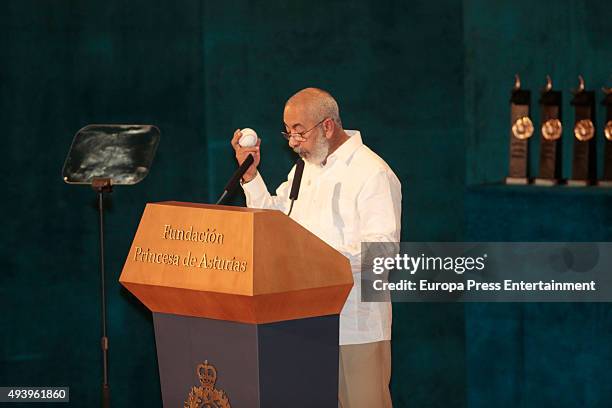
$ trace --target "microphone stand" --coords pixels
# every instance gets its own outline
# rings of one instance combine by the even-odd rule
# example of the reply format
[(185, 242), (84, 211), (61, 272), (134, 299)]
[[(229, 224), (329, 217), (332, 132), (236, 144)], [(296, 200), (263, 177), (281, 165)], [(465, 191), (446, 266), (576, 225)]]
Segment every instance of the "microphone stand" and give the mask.
[(112, 193), (111, 178), (92, 179), (92, 187), (98, 196), (99, 226), (100, 260), (101, 303), (101, 325), (102, 330), (101, 345), (103, 361), (103, 380), (101, 392), (101, 404), (102, 408), (110, 408), (110, 388), (108, 378), (108, 354), (109, 344), (106, 327), (106, 304), (105, 281), (104, 246), (104, 205), (103, 203), (104, 193)]
[(216, 205), (218, 205), (223, 202), (225, 198), (235, 190), (240, 181), (242, 177), (248, 169), (253, 163), (254, 159), (253, 155), (249, 154), (242, 163), (232, 176), (225, 187), (223, 192), (219, 199), (217, 200)]

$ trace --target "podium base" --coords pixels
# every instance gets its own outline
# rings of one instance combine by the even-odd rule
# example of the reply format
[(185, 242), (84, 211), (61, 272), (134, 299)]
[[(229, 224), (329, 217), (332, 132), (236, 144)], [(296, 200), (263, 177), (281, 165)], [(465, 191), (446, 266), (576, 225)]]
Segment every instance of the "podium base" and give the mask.
[[(263, 324), (249, 324), (166, 314), (153, 313), (155, 334), (162, 391), (163, 406), (167, 408), (183, 407), (191, 394), (201, 392), (208, 397), (225, 395), (232, 407), (264, 408), (271, 407), (337, 407), (338, 384), (339, 316), (334, 315)], [(209, 406), (226, 407), (221, 401)]]

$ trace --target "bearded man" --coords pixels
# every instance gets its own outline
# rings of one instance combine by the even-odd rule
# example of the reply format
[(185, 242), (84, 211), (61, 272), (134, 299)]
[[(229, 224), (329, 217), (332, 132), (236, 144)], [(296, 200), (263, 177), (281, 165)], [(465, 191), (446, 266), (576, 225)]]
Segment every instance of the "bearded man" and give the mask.
[[(343, 129), (337, 102), (328, 92), (317, 88), (306, 88), (289, 97), (284, 108), (284, 135), (289, 146), (305, 160), (299, 199), (295, 201), (291, 214), (292, 218), (347, 257), (350, 261), (354, 279), (354, 285), (340, 315), (339, 393), (338, 406), (344, 408), (386, 408), (392, 406), (389, 385), (391, 373), (391, 304), (387, 302), (364, 302), (360, 301), (361, 285), (361, 242), (399, 242), (401, 220), (401, 184), (387, 163), (363, 143), (360, 131)], [(277, 209), (287, 213), (290, 205), (289, 194), (295, 170), (295, 165), (288, 174), (288, 179), (277, 188), (275, 195), (271, 195), (257, 169), (261, 159), (260, 139), (254, 147), (242, 147), (237, 143), (242, 135), (237, 129), (231, 141), (239, 164), (251, 153), (255, 160), (244, 175), (241, 182), (249, 208)]]

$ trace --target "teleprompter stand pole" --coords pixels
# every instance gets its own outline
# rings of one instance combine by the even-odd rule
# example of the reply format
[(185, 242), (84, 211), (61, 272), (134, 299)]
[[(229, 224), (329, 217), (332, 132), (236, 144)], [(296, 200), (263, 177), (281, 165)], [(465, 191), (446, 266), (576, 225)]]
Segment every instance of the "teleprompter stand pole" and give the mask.
[(111, 193), (114, 186), (126, 186), (138, 184), (146, 177), (150, 170), (160, 138), (160, 132), (157, 126), (133, 124), (92, 124), (81, 128), (74, 137), (62, 170), (62, 176), (65, 183), (92, 187), (97, 195), (99, 216), (100, 280), (101, 304), (101, 346), (103, 361), (103, 380), (101, 394), (101, 408), (110, 408), (110, 394), (108, 360), (109, 341), (106, 328), (106, 293), (105, 270), (104, 237), (104, 195)]
[(109, 343), (106, 330), (106, 306), (105, 283), (104, 248), (104, 206), (103, 201), (104, 197), (104, 193), (111, 193), (112, 189), (111, 178), (92, 179), (92, 188), (97, 192), (98, 196), (99, 226), (100, 260), (101, 296), (101, 324), (102, 330), (101, 345), (103, 360), (103, 380), (101, 394), (101, 404), (102, 408), (110, 408), (110, 388), (108, 378), (108, 355)]

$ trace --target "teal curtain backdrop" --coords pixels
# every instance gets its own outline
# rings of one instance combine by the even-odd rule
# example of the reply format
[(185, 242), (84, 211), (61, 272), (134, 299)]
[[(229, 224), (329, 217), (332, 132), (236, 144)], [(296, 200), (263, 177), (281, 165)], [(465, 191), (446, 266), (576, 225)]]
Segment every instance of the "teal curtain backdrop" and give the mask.
[[(539, 118), (538, 96), (548, 73), (552, 76), (555, 88), (563, 91), (564, 137), (563, 141), (564, 177), (571, 176), (573, 113), (570, 90), (576, 88), (579, 74), (584, 75), (588, 89), (597, 91), (598, 104), (602, 97), (601, 86), (612, 86), (612, 3), (604, 1), (579, 0), (494, 2), (482, 0), (465, 0), (463, 4), (464, 24), (466, 191), (464, 195), (464, 239), (470, 241), (610, 241), (612, 237), (612, 189), (589, 189), (516, 187), (486, 184), (500, 181), (506, 175), (508, 162), (509, 112), (508, 104), (514, 73), (520, 73), (524, 87), (532, 90), (533, 116)], [(465, 304), (466, 401), (468, 407), (612, 407), (612, 383), (606, 381), (612, 361), (612, 307), (608, 304), (533, 304)], [(599, 158), (602, 159), (604, 111), (598, 106)], [(537, 174), (538, 143), (532, 143), (531, 172)], [(601, 176), (601, 159), (598, 168)]]
[[(71, 405), (88, 407), (98, 404), (101, 372), (97, 222), (94, 191), (84, 187), (65, 185), (60, 172), (74, 132), (89, 123), (152, 123), (162, 129), (161, 143), (150, 175), (140, 185), (116, 188), (107, 202), (107, 262), (111, 392), (114, 406), (161, 406), (151, 313), (116, 282), (146, 202), (169, 200), (213, 202), (236, 166), (228, 140), (237, 127), (254, 127), (263, 139), (261, 170), (271, 190), (285, 178), (294, 158), (279, 135), (284, 100), (298, 89), (311, 85), (326, 88), (338, 98), (345, 127), (362, 131), (365, 142), (393, 166), (403, 185), (402, 240), (607, 241), (612, 237), (612, 194), (609, 190), (509, 188), (485, 184), (503, 179), (507, 168), (508, 99), (514, 73), (521, 72), (525, 86), (537, 92), (548, 72), (564, 92), (566, 118), (571, 119), (568, 92), (582, 72), (590, 89), (612, 84), (610, 6), (605, 0), (560, 0), (555, 2), (458, 0), (428, 1), (253, 1), (56, 1), (12, 0), (3, 2), (0, 17), (0, 104), (4, 223), (0, 255), (6, 264), (0, 276), (0, 385), (50, 385), (71, 387)], [(606, 372), (612, 363), (612, 309), (606, 304), (395, 304), (394, 308), (392, 393), (395, 407), (609, 406), (612, 394)], [(571, 158), (570, 144), (564, 157), (566, 176)], [(232, 203), (244, 204), (239, 194)]]

